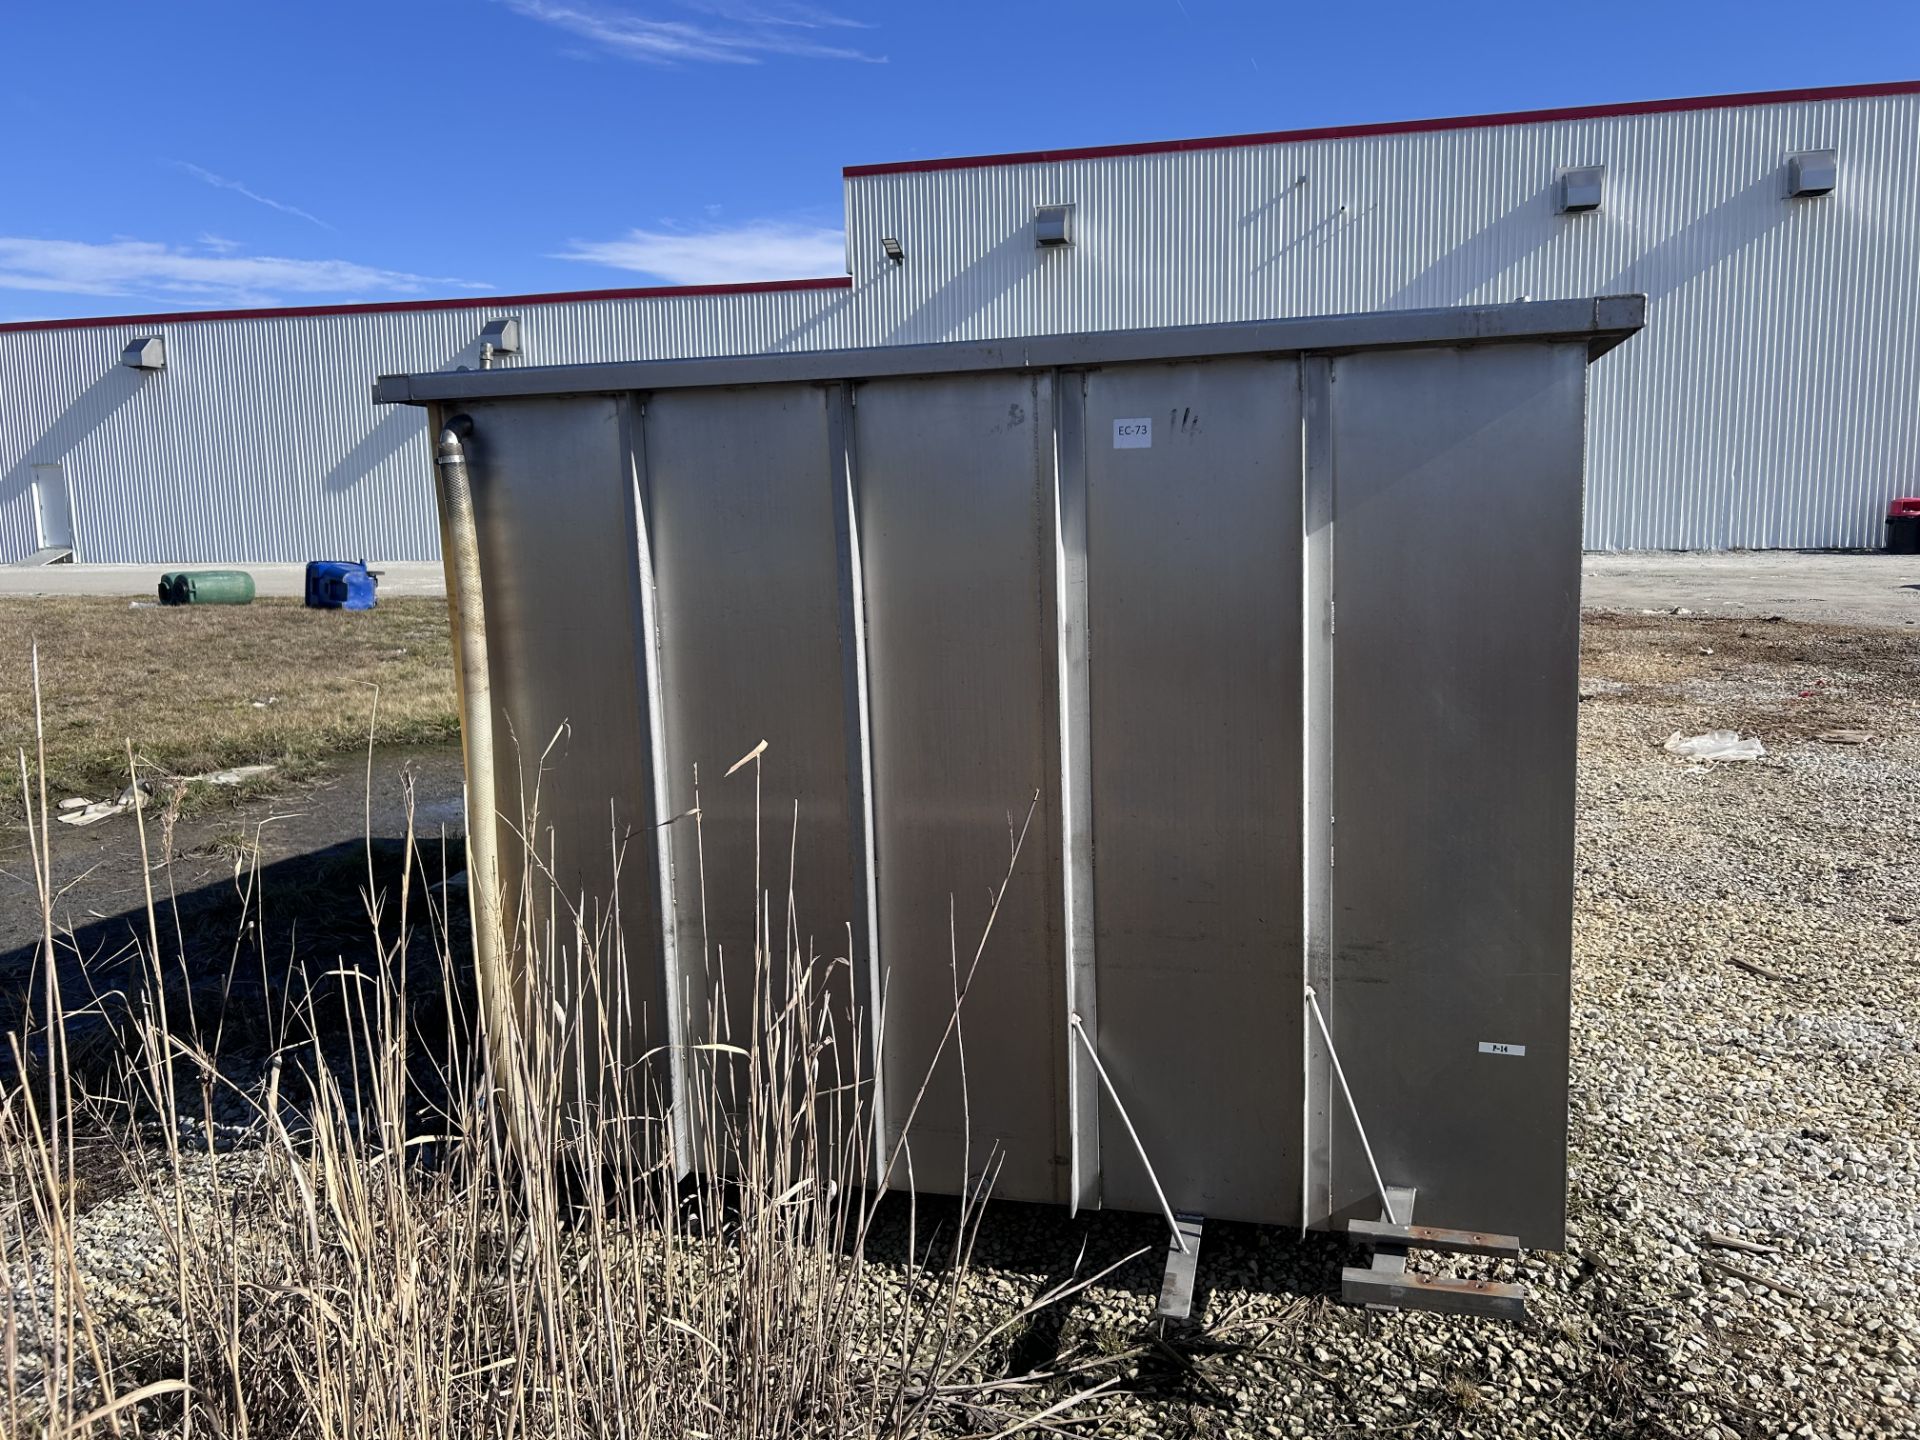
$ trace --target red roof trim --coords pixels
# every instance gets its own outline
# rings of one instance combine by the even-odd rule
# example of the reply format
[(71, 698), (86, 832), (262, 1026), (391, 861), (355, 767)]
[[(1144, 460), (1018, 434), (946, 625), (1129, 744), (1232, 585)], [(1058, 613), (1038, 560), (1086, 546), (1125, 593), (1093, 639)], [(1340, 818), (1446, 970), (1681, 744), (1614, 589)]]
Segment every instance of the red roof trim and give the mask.
[(1920, 81), (1897, 81), (1845, 86), (1746, 93), (1336, 126), (1132, 144), (1109, 145), (849, 166), (842, 169), (845, 178), (1209, 150), (1319, 140), (1416, 133), (1790, 103), (1920, 94)]
[(211, 310), (103, 317), (83, 317), (0, 323), (0, 333), (223, 320), (248, 320), (472, 309), (500, 309), (519, 306), (628, 299), (659, 299), (797, 291), (849, 289), (851, 277), (822, 278), (706, 285), (629, 288), (500, 296), (451, 298), (233, 310)]

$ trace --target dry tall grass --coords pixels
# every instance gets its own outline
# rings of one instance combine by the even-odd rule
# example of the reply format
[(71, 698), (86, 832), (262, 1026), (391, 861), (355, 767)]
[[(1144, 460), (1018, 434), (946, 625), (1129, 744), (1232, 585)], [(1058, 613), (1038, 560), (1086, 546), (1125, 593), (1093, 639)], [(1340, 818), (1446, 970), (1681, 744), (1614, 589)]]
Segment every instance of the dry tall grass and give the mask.
[[(1100, 1278), (1089, 1274), (983, 1328), (957, 1324), (955, 1306), (986, 1197), (963, 1200), (957, 1227), (929, 1238), (909, 1219), (907, 1253), (876, 1265), (866, 1252), (883, 1196), (868, 1181), (902, 1166), (873, 1153), (857, 1014), (834, 1015), (828, 980), (844, 960), (808, 952), (766, 892), (758, 903), (751, 1030), (688, 1048), (696, 1154), (683, 1153), (647, 1093), (661, 1055), (618, 1056), (617, 1021), (634, 998), (584, 977), (624, 975), (616, 931), (546, 895), (513, 939), (531, 979), (527, 1014), (566, 1016), (484, 1052), (470, 1043), (464, 932), (439, 893), (422, 886), (411, 834), (400, 880), (384, 885), (368, 863), (368, 960), (264, 976), (240, 1014), (234, 973), (190, 975), (161, 942), (169, 917), (149, 886), (138, 993), (115, 997), (62, 995), (60, 963), (43, 964), (35, 1021), (9, 1040), (17, 1080), (0, 1098), (0, 1253), (9, 1281), (0, 1309), (0, 1434), (168, 1434), (234, 1437), (854, 1437), (1059, 1431), (1111, 1384), (1092, 1366), (1040, 1375), (997, 1375), (987, 1358), (1038, 1309)], [(143, 1324), (129, 1324), (125, 1287), (101, 1283), (85, 1193), (104, 1156), (161, 1257)], [(45, 786), (22, 755), (47, 958), (60, 947), (47, 883)], [(271, 1050), (261, 1084), (237, 1084), (221, 1067), (220, 1045), (241, 1029)], [(70, 1053), (75, 1018), (109, 1007), (116, 1018), (111, 1063)], [(975, 949), (953, 956), (956, 1046), (967, 988), (991, 941), (991, 921)], [(510, 1141), (498, 1099), (520, 1086), (527, 1132)], [(246, 1137), (216, 1120), (240, 1105)], [(633, 1083), (598, 1084), (602, 1060)], [(514, 1055), (515, 1075), (501, 1074), (487, 1055)], [(426, 975), (409, 940), (431, 939)]]

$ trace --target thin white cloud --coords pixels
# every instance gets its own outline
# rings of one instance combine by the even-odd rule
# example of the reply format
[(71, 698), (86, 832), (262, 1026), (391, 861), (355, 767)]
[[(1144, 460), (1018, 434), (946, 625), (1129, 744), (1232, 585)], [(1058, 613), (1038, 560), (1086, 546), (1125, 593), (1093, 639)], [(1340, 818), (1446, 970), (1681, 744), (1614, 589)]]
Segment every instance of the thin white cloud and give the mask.
[(872, 29), (867, 22), (837, 15), (814, 6), (795, 3), (745, 4), (730, 0), (678, 0), (683, 8), (740, 23), (820, 29)]
[(718, 284), (833, 275), (844, 270), (844, 234), (838, 229), (785, 221), (761, 220), (733, 226), (683, 230), (631, 230), (618, 239), (603, 241), (574, 241), (551, 258), (596, 264), (648, 275), (669, 284)]
[(233, 191), (265, 207), (299, 218), (323, 229), (336, 230), (334, 226), (309, 212), (296, 206), (258, 193), (243, 182), (219, 175), (193, 163), (185, 161), (173, 161), (175, 166), (210, 186)]
[(805, 5), (747, 5), (725, 0), (691, 0), (683, 7), (723, 23), (650, 17), (572, 0), (501, 0), (513, 12), (559, 28), (621, 58), (663, 65), (686, 63), (759, 64), (769, 55), (885, 64), (885, 57), (814, 38), (814, 32), (862, 27), (857, 23)]
[(124, 238), (102, 243), (0, 235), (0, 289), (96, 296), (138, 296), (164, 300), (188, 307), (238, 307), (271, 305), (297, 298), (330, 297), (357, 298), (417, 294), (428, 288), (483, 289), (487, 287), (445, 277), (430, 277), (338, 259), (311, 259), (198, 252), (162, 244)]

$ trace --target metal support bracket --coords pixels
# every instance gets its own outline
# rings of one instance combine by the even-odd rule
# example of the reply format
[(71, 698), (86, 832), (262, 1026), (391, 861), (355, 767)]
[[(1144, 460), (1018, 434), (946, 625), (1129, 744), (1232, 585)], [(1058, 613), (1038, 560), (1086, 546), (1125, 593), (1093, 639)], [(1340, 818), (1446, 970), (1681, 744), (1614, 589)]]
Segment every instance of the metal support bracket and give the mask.
[(1389, 1215), (1405, 1215), (1408, 1223), (1395, 1223), (1390, 1217), (1379, 1222), (1349, 1221), (1348, 1235), (1375, 1247), (1370, 1265), (1344, 1267), (1342, 1275), (1342, 1300), (1382, 1311), (1413, 1309), (1522, 1321), (1526, 1319), (1526, 1291), (1523, 1285), (1483, 1280), (1409, 1274), (1406, 1270), (1407, 1253), (1414, 1249), (1518, 1259), (1521, 1253), (1517, 1237), (1415, 1225), (1411, 1221), (1415, 1192), (1401, 1187), (1388, 1187)]
[(1162, 1286), (1154, 1317), (1163, 1319), (1186, 1320), (1191, 1313), (1199, 1250), (1204, 1224), (1204, 1216), (1179, 1211), (1175, 1217), (1174, 1233), (1169, 1238)]
[(1515, 1237), (1414, 1225), (1399, 1226), (1381, 1222), (1355, 1220), (1348, 1223), (1348, 1236), (1377, 1247), (1397, 1247), (1447, 1253), (1482, 1254), (1518, 1260), (1522, 1252)]

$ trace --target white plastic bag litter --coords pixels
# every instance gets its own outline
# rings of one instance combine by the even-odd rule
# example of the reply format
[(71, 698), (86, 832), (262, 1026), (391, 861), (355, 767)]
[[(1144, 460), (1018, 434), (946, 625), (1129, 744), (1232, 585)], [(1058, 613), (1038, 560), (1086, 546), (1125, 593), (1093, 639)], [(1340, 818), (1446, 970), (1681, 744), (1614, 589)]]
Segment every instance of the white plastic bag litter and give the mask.
[(1718, 730), (1688, 737), (1676, 730), (1665, 743), (1664, 749), (1671, 754), (1699, 761), (1743, 761), (1759, 758), (1767, 754), (1758, 736), (1742, 738), (1733, 730)]

